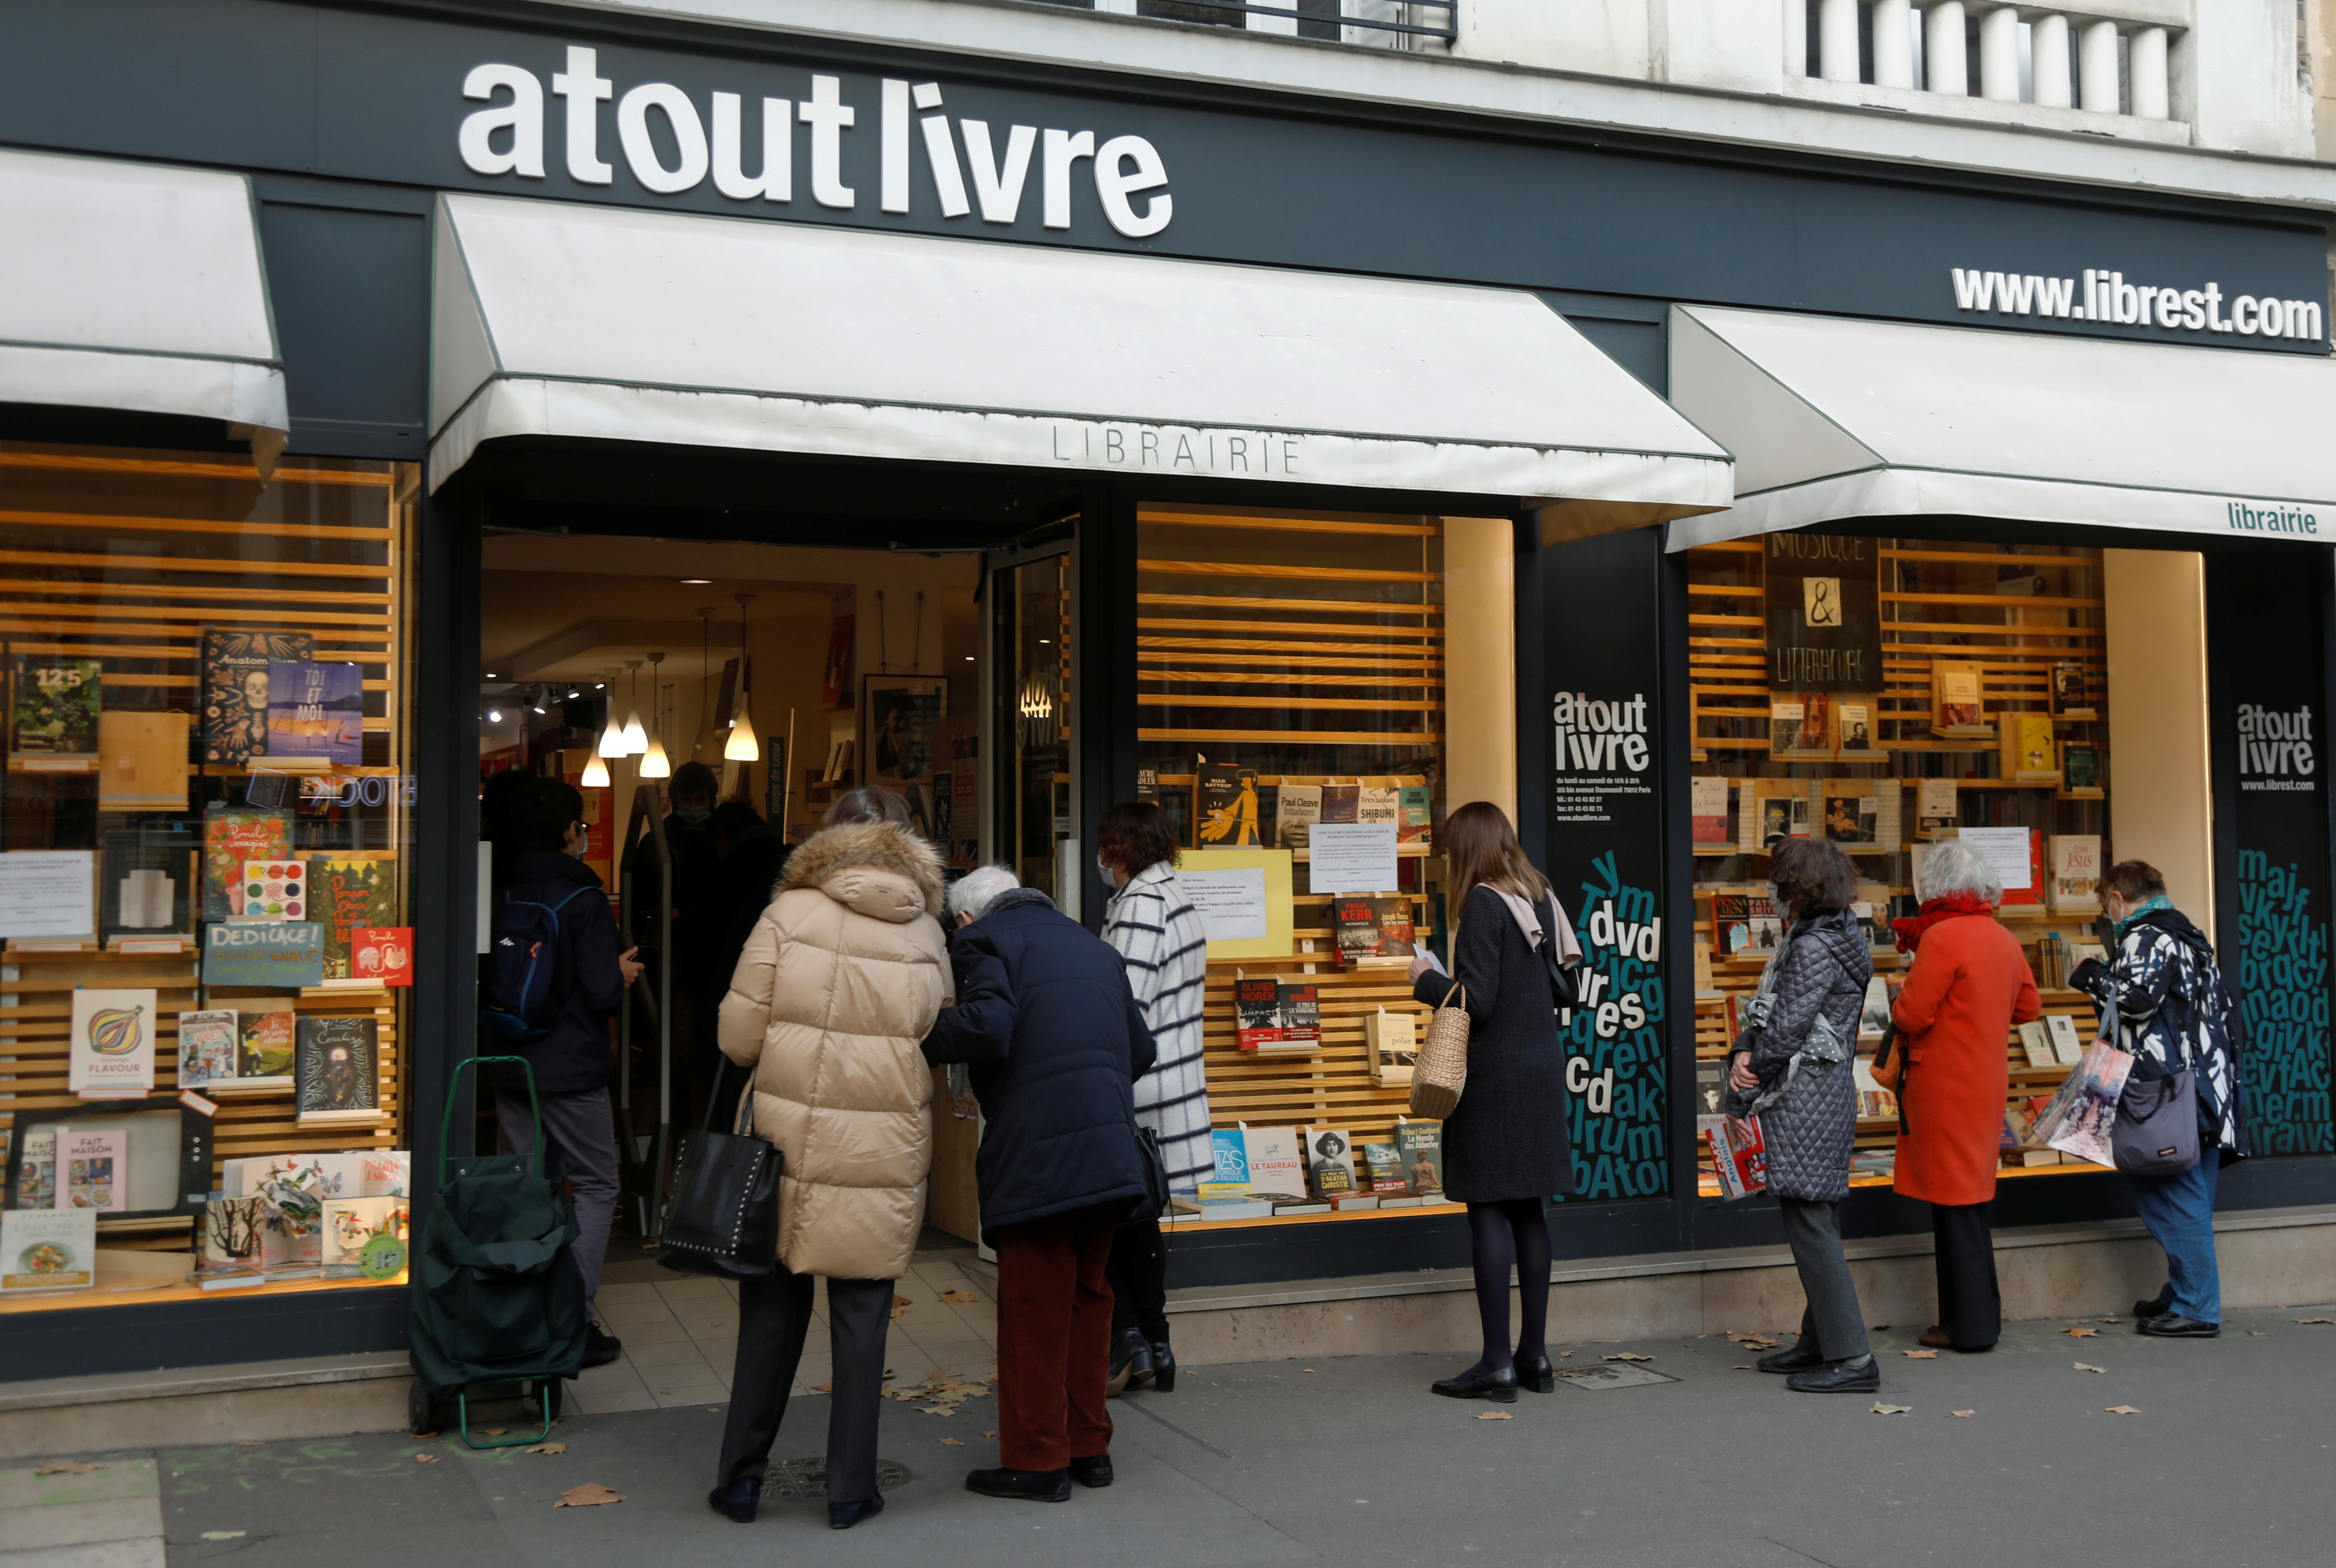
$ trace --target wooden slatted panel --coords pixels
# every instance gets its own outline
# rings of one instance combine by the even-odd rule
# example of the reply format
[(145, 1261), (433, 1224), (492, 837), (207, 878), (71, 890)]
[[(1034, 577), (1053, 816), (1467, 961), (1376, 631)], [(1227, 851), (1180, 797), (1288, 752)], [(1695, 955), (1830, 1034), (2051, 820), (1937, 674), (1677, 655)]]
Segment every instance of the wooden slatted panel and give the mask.
[[(1246, 1122), (1253, 1126), (1323, 1125), (1348, 1131), (1355, 1142), (1391, 1140), (1396, 1116), (1407, 1111), (1408, 1087), (1376, 1086), (1370, 1079), (1363, 1019), (1379, 1007), (1416, 1014), (1423, 1037), (1428, 1011), (1411, 1000), (1411, 986), (1402, 968), (1339, 970), (1329, 958), (1213, 960), (1208, 966), (1202, 1034), (1212, 1121), (1219, 1128)], [(1309, 1057), (1262, 1057), (1239, 1050), (1232, 990), (1237, 972), (1318, 984), (1322, 1035), (1320, 1051)], [(1310, 960), (1317, 973), (1300, 972)]]

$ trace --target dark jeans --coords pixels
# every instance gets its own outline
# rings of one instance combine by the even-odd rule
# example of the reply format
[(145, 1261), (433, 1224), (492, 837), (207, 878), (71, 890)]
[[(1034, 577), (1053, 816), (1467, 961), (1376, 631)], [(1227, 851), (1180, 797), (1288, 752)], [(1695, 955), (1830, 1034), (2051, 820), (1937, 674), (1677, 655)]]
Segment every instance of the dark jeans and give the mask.
[[(774, 1275), (739, 1281), (740, 1330), (717, 1480), (723, 1488), (747, 1475), (762, 1478), (789, 1398), (813, 1312), (814, 1277), (792, 1273), (782, 1265)], [(833, 1366), (825, 1475), (830, 1502), (860, 1502), (877, 1496), (877, 1435), (893, 1281), (829, 1279), (826, 1294)]]
[(2000, 1338), (2002, 1317), (1988, 1207), (1986, 1203), (1965, 1205), (1932, 1205), (1939, 1325), (1954, 1349), (1974, 1350), (1992, 1347)]
[(1787, 1240), (1807, 1300), (1800, 1332), (1804, 1343), (1814, 1338), (1821, 1355), (1828, 1361), (1852, 1360), (1869, 1354), (1867, 1333), (1853, 1279), (1843, 1253), (1838, 1227), (1838, 1203), (1778, 1198)]
[(1156, 1221), (1122, 1226), (1113, 1235), (1106, 1274), (1114, 1297), (1113, 1328), (1114, 1338), (1126, 1329), (1134, 1328), (1149, 1341), (1166, 1342), (1170, 1335), (1165, 1310), (1165, 1241)]
[[(539, 1099), (548, 1149), (542, 1163), (544, 1174), (556, 1182), (565, 1176), (572, 1189), (579, 1232), (571, 1252), (585, 1283), (587, 1317), (596, 1317), (596, 1297), (619, 1194), (618, 1155), (608, 1088), (581, 1093), (540, 1095)], [(498, 1091), (495, 1103), (499, 1127), (509, 1151), (521, 1155), (534, 1152), (534, 1126), (526, 1093)]]
[(1036, 1471), (1061, 1470), (1072, 1460), (1107, 1453), (1113, 1427), (1105, 1404), (1112, 1298), (1105, 1272), (1115, 1220), (1125, 1205), (1111, 1204), (1000, 1229), (996, 1235), (998, 1275), (998, 1349), (1000, 1463), (1007, 1468)]
[(2169, 1176), (2127, 1175), (2139, 1216), (2167, 1255), (2169, 1277), (2163, 1292), (2173, 1313), (2207, 1323), (2219, 1322), (2221, 1307), (2213, 1216), (2220, 1167), (2219, 1152), (2209, 1133), (2202, 1133), (2200, 1163), (2190, 1171)]

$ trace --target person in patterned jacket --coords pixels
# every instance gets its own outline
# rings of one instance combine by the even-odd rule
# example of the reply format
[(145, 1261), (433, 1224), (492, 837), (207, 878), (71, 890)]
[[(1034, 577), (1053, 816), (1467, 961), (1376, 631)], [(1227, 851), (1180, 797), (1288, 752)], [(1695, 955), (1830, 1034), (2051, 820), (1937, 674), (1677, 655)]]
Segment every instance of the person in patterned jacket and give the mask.
[(2191, 1170), (2169, 1175), (2126, 1174), (2140, 1216), (2168, 1258), (2169, 1281), (2155, 1299), (2135, 1303), (2136, 1332), (2157, 1337), (2211, 1338), (2219, 1333), (2220, 1294), (2212, 1218), (2220, 1166), (2248, 1153), (2242, 1087), (2230, 1028), (2234, 1017), (2211, 945), (2203, 932), (2167, 900), (2163, 874), (2145, 862), (2126, 860), (2111, 867), (2100, 881), (2104, 910), (2115, 925), (2115, 953), (2109, 964), (2088, 959), (2071, 971), (2069, 984), (2093, 997), (2106, 1017), (2115, 1012), (2115, 1045), (2137, 1057), (2135, 1076), (2193, 1073), (2199, 1117), (2201, 1158)]
[(1768, 1192), (1779, 1200), (1787, 1241), (1807, 1299), (1797, 1344), (1757, 1361), (1763, 1372), (1788, 1374), (1786, 1388), (1798, 1392), (1872, 1392), (1879, 1388), (1879, 1373), (1840, 1240), (1837, 1208), (1847, 1194), (1855, 1120), (1854, 1062), (1858, 1019), (1872, 967), (1871, 950), (1850, 911), (1857, 889), (1857, 872), (1840, 849), (1827, 840), (1784, 839), (1772, 846), (1770, 872), (1777, 907), (1790, 920), (1784, 940), (1766, 968), (1730, 1057), (1728, 1114), (1758, 1116), (1766, 1153)]
[[(1129, 982), (1157, 1046), (1153, 1072), (1134, 1085), (1134, 1117), (1157, 1136), (1171, 1193), (1190, 1193), (1213, 1174), (1211, 1125), (1202, 1060), (1202, 1019), (1206, 972), (1206, 939), (1200, 917), (1175, 879), (1178, 842), (1165, 813), (1153, 802), (1116, 804), (1098, 825), (1098, 867), (1117, 891), (1108, 905), (1103, 936), (1123, 957)], [(1173, 1390), (1175, 1368), (1165, 1313), (1165, 1248), (1158, 1223), (1123, 1225), (1114, 1238), (1108, 1274), (1115, 1295), (1110, 1386), (1114, 1392), (1147, 1383), (1162, 1393)]]

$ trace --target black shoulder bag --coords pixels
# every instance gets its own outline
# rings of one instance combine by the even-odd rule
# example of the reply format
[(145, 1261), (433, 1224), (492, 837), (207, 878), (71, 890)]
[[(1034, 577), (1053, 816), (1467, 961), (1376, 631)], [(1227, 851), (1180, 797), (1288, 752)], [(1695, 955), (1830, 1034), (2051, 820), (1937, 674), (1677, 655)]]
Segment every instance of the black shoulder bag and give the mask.
[[(784, 1155), (774, 1145), (751, 1134), (718, 1133), (713, 1127), (714, 1107), (719, 1105), (722, 1072), (730, 1066), (725, 1057), (713, 1085), (706, 1128), (681, 1135), (671, 1190), (662, 1219), (658, 1261), (675, 1271), (735, 1280), (770, 1275), (776, 1267), (779, 1185)], [(751, 1116), (752, 1082), (740, 1097), (741, 1116)]]
[(1555, 934), (1559, 929), (1559, 912), (1553, 891), (1549, 900), (1552, 917), (1547, 927), (1541, 948), (1550, 979), (1553, 1006), (1560, 1009), (1570, 1009), (1579, 1006), (1581, 993), (1579, 966), (1563, 964)]
[(1144, 1193), (1130, 1200), (1128, 1209), (1118, 1222), (1122, 1227), (1154, 1222), (1168, 1206), (1170, 1192), (1164, 1161), (1155, 1130), (1138, 1123), (1130, 1124), (1143, 1172)]

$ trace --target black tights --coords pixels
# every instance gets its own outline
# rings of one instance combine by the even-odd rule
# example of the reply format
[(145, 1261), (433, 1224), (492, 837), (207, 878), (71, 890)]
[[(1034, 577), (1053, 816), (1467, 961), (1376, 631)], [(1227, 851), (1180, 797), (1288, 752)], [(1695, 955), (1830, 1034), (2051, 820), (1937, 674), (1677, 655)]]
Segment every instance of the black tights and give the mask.
[[(1514, 1359), (1530, 1359), (1545, 1356), (1551, 1251), (1543, 1199), (1533, 1198), (1495, 1203), (1470, 1203), (1467, 1206), (1471, 1232), (1472, 1258), (1484, 1352), (1475, 1371), (1495, 1371), (1512, 1365)], [(1522, 1301), (1522, 1321), (1513, 1359), (1508, 1334), (1511, 1269), (1514, 1268)]]

